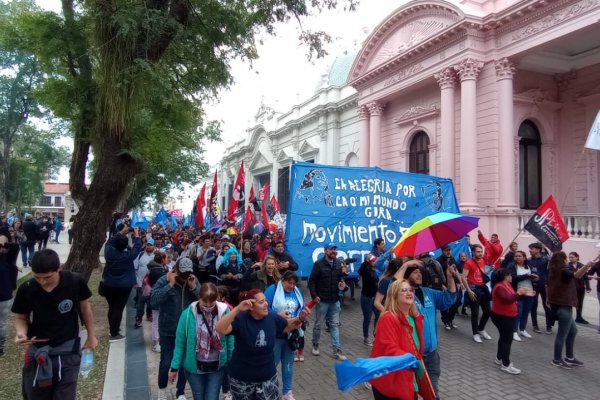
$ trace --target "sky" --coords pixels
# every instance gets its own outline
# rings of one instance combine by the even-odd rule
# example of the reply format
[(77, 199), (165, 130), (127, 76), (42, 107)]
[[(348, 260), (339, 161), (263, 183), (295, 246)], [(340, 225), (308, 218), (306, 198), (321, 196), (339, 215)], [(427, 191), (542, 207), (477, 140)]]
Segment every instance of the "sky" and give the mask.
[[(343, 55), (345, 51), (358, 50), (370, 32), (391, 12), (407, 2), (406, 0), (363, 0), (354, 12), (344, 11), (340, 8), (309, 17), (301, 21), (303, 29), (326, 31), (332, 38), (332, 42), (325, 47), (329, 55), (323, 59), (308, 61), (308, 48), (300, 43), (298, 39), (301, 28), (297, 20), (293, 20), (286, 24), (280, 24), (275, 28), (276, 36), (264, 35), (263, 44), (258, 46), (259, 59), (255, 60), (251, 67), (248, 62), (234, 61), (231, 66), (231, 72), (235, 82), (229, 89), (222, 90), (217, 101), (205, 105), (205, 120), (220, 120), (222, 130), (222, 141), (213, 143), (207, 142), (203, 144), (207, 151), (205, 160), (214, 170), (228, 146), (244, 138), (248, 127), (252, 126), (254, 116), (262, 103), (278, 111), (288, 111), (293, 105), (304, 101), (314, 93), (321, 75), (327, 72), (336, 55)], [(60, 13), (60, 0), (37, 0), (38, 5)], [(60, 175), (60, 180), (68, 180), (68, 174), (64, 173)]]

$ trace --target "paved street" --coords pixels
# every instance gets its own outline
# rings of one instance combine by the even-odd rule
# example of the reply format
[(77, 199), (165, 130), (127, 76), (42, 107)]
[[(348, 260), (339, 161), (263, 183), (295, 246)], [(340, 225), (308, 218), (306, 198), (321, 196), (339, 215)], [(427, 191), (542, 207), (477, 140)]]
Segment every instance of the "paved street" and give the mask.
[[(550, 365), (555, 335), (535, 334), (533, 338), (513, 343), (511, 358), (515, 365), (523, 371), (520, 376), (505, 375), (493, 362), (496, 352), (498, 333), (490, 320), (487, 330), (492, 336), (493, 340), (478, 344), (472, 341), (469, 317), (457, 317), (455, 322), (460, 326), (456, 331), (446, 332), (439, 324), (440, 350), (443, 369), (439, 394), (445, 399), (487, 399), (510, 400), (535, 399), (543, 400), (560, 399), (594, 400), (599, 398), (600, 386), (597, 373), (600, 368), (600, 336), (597, 332), (598, 314), (598, 304), (594, 291), (586, 297), (586, 318), (595, 325), (584, 326), (578, 325), (579, 331), (576, 341), (576, 356), (587, 364), (584, 368), (565, 370)], [(346, 392), (340, 392), (337, 388), (329, 335), (322, 331), (321, 356), (315, 357), (310, 354), (312, 325), (307, 332), (306, 362), (295, 364), (293, 393), (298, 400), (348, 399), (372, 399), (372, 394), (360, 385)], [(359, 301), (360, 290), (357, 290), (356, 301), (347, 300), (342, 313), (341, 341), (343, 350), (350, 359), (369, 356), (369, 349), (362, 344), (362, 317)], [(148, 351), (148, 365), (153, 399), (157, 390), (155, 374), (158, 364), (159, 355)], [(144, 322), (146, 342), (150, 343), (150, 323)], [(169, 399), (174, 399), (174, 387), (169, 385)], [(306, 285), (303, 281), (303, 291), (307, 296)], [(188, 389), (187, 398), (192, 399)]]

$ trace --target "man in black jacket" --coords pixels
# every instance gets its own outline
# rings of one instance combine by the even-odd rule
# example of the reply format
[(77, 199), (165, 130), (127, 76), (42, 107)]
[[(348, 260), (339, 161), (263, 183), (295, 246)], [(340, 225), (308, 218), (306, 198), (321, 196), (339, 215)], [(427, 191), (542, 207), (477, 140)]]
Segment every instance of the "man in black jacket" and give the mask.
[(5, 234), (0, 234), (0, 356), (4, 356), (4, 350), (7, 333), (9, 312), (12, 304), (13, 291), (16, 287), (18, 271), (16, 265), (16, 261), (19, 250), (19, 245), (15, 243), (9, 243), (9, 237)]
[(35, 246), (37, 239), (37, 226), (30, 214), (25, 214), (25, 220), (23, 224), (23, 229), (25, 236), (20, 245), (22, 254), (23, 266), (24, 268), (31, 265), (31, 261), (35, 250)]
[(273, 255), (278, 261), (277, 267), (281, 275), (288, 270), (293, 271), (298, 271), (298, 265), (294, 259), (289, 253), (284, 250), (284, 244), (282, 240), (277, 240), (273, 242)]
[(341, 350), (339, 334), (339, 318), (341, 310), (338, 293), (340, 289), (346, 287), (342, 277), (347, 273), (342, 267), (339, 259), (337, 259), (337, 247), (334, 243), (330, 243), (324, 249), (325, 255), (314, 263), (313, 268), (308, 283), (309, 289), (312, 299), (320, 298), (320, 302), (316, 306), (316, 319), (314, 324), (312, 341), (313, 343), (312, 354), (316, 356), (320, 355), (319, 348), (319, 344), (321, 329), (321, 323), (324, 317), (330, 329), (334, 358), (340, 362), (347, 359), (343, 354)]

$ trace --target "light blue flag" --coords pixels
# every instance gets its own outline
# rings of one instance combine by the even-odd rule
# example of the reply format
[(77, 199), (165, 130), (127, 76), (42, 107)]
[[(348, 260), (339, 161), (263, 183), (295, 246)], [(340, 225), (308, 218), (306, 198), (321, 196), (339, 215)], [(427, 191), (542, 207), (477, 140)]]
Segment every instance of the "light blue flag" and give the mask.
[(147, 230), (149, 226), (149, 222), (150, 222), (146, 216), (142, 213), (136, 210), (132, 210), (131, 226), (133, 227), (137, 227), (142, 229)]
[(372, 358), (359, 358), (353, 363), (348, 360), (338, 363), (335, 366), (338, 388), (340, 391), (345, 391), (356, 385), (382, 376), (392, 372), (411, 368), (416, 369), (418, 366), (418, 359), (410, 352), (400, 356), (384, 356)]
[(162, 223), (164, 226), (168, 218), (168, 216), (164, 208), (161, 208), (154, 219), (155, 223)]
[(178, 225), (177, 221), (174, 215), (171, 215), (170, 218), (171, 227), (172, 229), (176, 229)]

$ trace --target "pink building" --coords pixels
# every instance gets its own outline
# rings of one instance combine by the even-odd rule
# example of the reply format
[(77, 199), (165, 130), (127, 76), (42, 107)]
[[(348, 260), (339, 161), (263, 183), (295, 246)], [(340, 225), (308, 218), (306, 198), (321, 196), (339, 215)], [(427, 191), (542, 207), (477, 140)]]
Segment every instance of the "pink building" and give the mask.
[[(595, 256), (598, 251), (594, 247), (600, 237), (599, 151), (582, 149), (600, 104), (600, 0), (489, 0), (433, 1), (417, 0), (402, 6), (380, 23), (365, 41), (348, 75), (348, 83), (358, 91), (359, 129), (358, 162), (363, 165), (425, 173), (454, 179), (461, 210), (482, 217), (481, 228), (487, 233), (497, 232), (504, 244), (516, 235), (537, 206), (551, 193), (556, 197), (572, 237), (565, 246), (566, 251), (579, 251), (583, 259)], [(523, 247), (535, 239), (525, 233), (517, 241)]]

